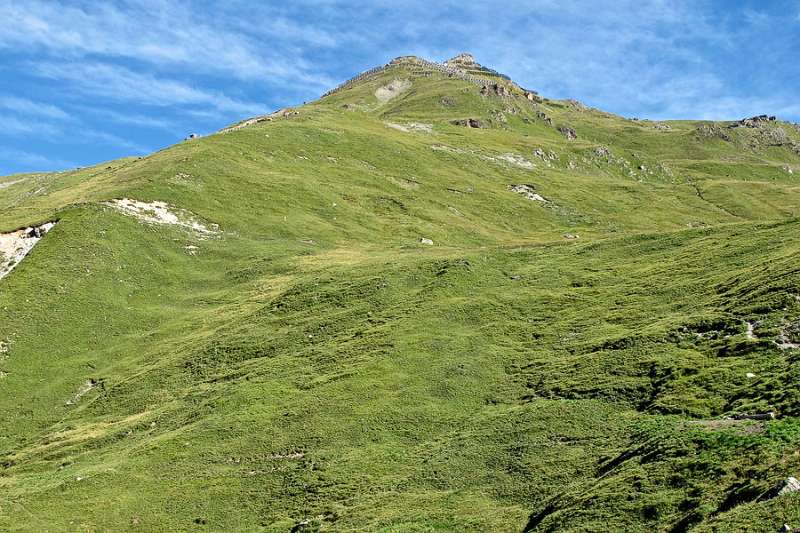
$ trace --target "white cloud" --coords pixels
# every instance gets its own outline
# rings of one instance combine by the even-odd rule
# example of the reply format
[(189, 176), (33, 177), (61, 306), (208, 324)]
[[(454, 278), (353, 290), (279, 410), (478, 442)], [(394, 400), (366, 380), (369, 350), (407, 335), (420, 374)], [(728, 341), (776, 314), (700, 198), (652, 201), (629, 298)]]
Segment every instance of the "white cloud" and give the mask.
[(38, 76), (70, 82), (84, 92), (116, 101), (131, 102), (153, 106), (200, 105), (213, 108), (218, 111), (239, 114), (254, 114), (264, 110), (263, 106), (255, 103), (236, 100), (221, 93), (199, 89), (173, 79), (158, 78), (152, 75), (135, 72), (127, 68), (107, 63), (84, 63), (69, 65), (51, 62), (31, 64), (31, 68)]
[(136, 143), (112, 133), (94, 128), (79, 121), (66, 122), (62, 121), (49, 121), (0, 115), (0, 137), (24, 138), (35, 141), (45, 141), (49, 143), (65, 143), (86, 142), (106, 146), (117, 147), (136, 154), (145, 154), (153, 151), (148, 147)]
[(37, 119), (21, 118), (16, 116), (6, 115), (0, 115), (0, 123), (2, 126), (0, 129), (0, 136), (26, 136), (51, 137), (59, 135), (62, 131), (61, 125), (42, 121)]
[(8, 110), (20, 115), (27, 116), (34, 116), (55, 119), (68, 119), (69, 115), (59, 107), (49, 104), (41, 102), (35, 102), (28, 99), (7, 95), (9, 96), (0, 96), (0, 108)]
[(339, 42), (338, 36), (281, 18), (261, 18), (261, 13), (255, 12), (251, 18), (247, 16), (248, 9), (225, 9), (226, 4), (211, 4), (198, 9), (170, 0), (154, 0), (118, 4), (77, 1), (68, 6), (54, 2), (0, 0), (0, 47), (43, 53), (69, 61), (90, 57), (125, 58), (152, 64), (160, 68), (180, 68), (196, 73), (220, 73), (240, 79), (257, 80), (276, 78), (325, 86), (329, 80), (313, 72), (314, 66), (303, 59), (301, 51), (306, 46), (331, 47)]
[(0, 147), (0, 174), (8, 174), (4, 167), (15, 169), (37, 170), (74, 168), (76, 165), (72, 162), (57, 158), (52, 158), (28, 151)]
[(171, 133), (177, 136), (182, 135), (182, 129), (178, 127), (175, 121), (137, 113), (126, 113), (115, 111), (111, 109), (106, 109), (81, 105), (79, 108), (81, 113), (88, 116), (96, 117), (106, 122), (118, 124), (125, 124), (138, 127), (161, 130)]

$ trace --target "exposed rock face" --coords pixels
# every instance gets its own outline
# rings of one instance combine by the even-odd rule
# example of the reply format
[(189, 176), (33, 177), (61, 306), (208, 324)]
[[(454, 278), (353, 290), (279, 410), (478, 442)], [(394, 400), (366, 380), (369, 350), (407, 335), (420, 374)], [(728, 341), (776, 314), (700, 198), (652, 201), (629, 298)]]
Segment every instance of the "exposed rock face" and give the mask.
[(745, 127), (756, 128), (761, 126), (769, 122), (773, 122), (777, 120), (775, 116), (761, 115), (743, 119), (734, 124), (732, 127), (736, 127), (741, 126)]
[(783, 488), (780, 490), (779, 495), (788, 494), (788, 493), (800, 491), (800, 481), (793, 477), (789, 477), (785, 482)]
[(605, 158), (609, 158), (611, 157), (611, 153), (609, 149), (607, 147), (603, 146), (599, 146), (594, 149), (594, 154), (598, 157)]
[[(756, 413), (752, 414), (748, 413), (741, 413), (737, 414), (732, 417), (735, 420), (773, 420), (777, 417), (774, 412), (771, 411), (766, 413)], [(755, 373), (751, 376), (755, 377)]]
[(467, 53), (462, 53), (454, 57), (444, 63), (445, 66), (464, 68), (476, 68), (480, 66), (475, 60), (474, 55)]
[(541, 111), (538, 111), (536, 115), (537, 117), (538, 118), (542, 120), (550, 126), (554, 125), (553, 124), (552, 118), (551, 118), (545, 113)]
[(524, 97), (529, 101), (536, 103), (542, 103), (543, 99), (534, 91), (526, 90), (524, 90)]
[(531, 169), (535, 168), (533, 163), (518, 155), (510, 153), (506, 153), (496, 157), (495, 160), (503, 161), (511, 164), (518, 167), (527, 169)]
[[(280, 117), (287, 118), (299, 115), (299, 111), (287, 108), (283, 108), (266, 115), (262, 115), (250, 118), (228, 127), (219, 130), (220, 133), (228, 133), (234, 131), (256, 124), (264, 122), (271, 122), (275, 119)], [(191, 137), (196, 134), (191, 134), (187, 140), (189, 140), (197, 137)], [(345, 104), (346, 107), (349, 104)]]
[(558, 159), (558, 155), (555, 152), (551, 151), (546, 152), (540, 148), (537, 148), (532, 151), (533, 156), (538, 158), (544, 161), (554, 161)]
[(400, 56), (395, 58), (389, 62), (389, 65), (408, 64), (422, 64), (422, 60), (419, 57), (411, 55), (406, 56)]
[(695, 132), (698, 137), (706, 139), (714, 138), (718, 138), (727, 142), (731, 142), (732, 138), (719, 126), (715, 124), (700, 124), (695, 131)]
[(470, 118), (468, 119), (459, 119), (451, 121), (451, 124), (459, 126), (467, 127), (472, 128), (483, 128), (485, 127), (483, 123), (480, 119)]
[(568, 140), (574, 140), (578, 138), (576, 131), (572, 128), (568, 126), (559, 126), (558, 131)]
[(497, 111), (492, 111), (491, 115), (491, 119), (498, 122), (505, 124), (509, 121), (508, 120), (506, 116), (503, 112)]
[(375, 91), (375, 95), (379, 102), (383, 104), (393, 99), (404, 92), (411, 88), (412, 82), (407, 79), (396, 79), (387, 85), (379, 88)]
[(671, 126), (667, 124), (659, 122), (658, 122), (653, 125), (653, 128), (657, 130), (666, 131), (671, 130)]
[(103, 204), (117, 209), (126, 215), (132, 216), (145, 223), (163, 225), (175, 225), (194, 232), (202, 236), (209, 236), (215, 234), (219, 228), (215, 223), (207, 227), (199, 221), (189, 212), (175, 208), (164, 202), (158, 201), (146, 202), (125, 198), (108, 201)]
[(800, 482), (794, 477), (790, 476), (776, 485), (763, 496), (764, 499), (769, 499), (800, 491)]
[(507, 87), (500, 84), (494, 83), (492, 84), (483, 86), (480, 93), (485, 96), (494, 95), (492, 96), (507, 97), (511, 95)]
[(787, 134), (783, 128), (778, 127), (773, 129), (772, 128), (768, 129), (764, 132), (765, 141), (773, 145), (783, 145), (789, 143), (790, 139)]
[(535, 191), (535, 186), (530, 184), (519, 184), (517, 185), (510, 185), (509, 190), (516, 193), (524, 196), (528, 199), (532, 201), (536, 201), (546, 203), (549, 201)]
[(573, 99), (571, 99), (567, 100), (567, 102), (570, 106), (577, 110), (581, 112), (584, 112), (588, 110), (588, 107), (581, 102), (577, 100)]
[(433, 132), (432, 125), (430, 124), (413, 122), (405, 124), (399, 124), (390, 122), (386, 122), (385, 125), (390, 128), (407, 133), (414, 132), (423, 133), (427, 133), (429, 134)]
[(26, 228), (5, 234), (0, 234), (0, 279), (9, 274), (24, 258), (50, 229), (55, 226), (55, 222), (49, 222), (40, 226)]

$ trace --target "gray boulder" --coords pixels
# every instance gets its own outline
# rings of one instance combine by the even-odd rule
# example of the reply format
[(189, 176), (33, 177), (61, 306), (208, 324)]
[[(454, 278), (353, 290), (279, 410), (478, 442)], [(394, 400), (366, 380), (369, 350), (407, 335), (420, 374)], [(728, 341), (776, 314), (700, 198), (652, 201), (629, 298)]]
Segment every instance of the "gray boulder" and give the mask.
[(559, 126), (558, 130), (566, 139), (570, 140), (574, 140), (578, 138), (576, 131), (572, 128), (568, 126)]

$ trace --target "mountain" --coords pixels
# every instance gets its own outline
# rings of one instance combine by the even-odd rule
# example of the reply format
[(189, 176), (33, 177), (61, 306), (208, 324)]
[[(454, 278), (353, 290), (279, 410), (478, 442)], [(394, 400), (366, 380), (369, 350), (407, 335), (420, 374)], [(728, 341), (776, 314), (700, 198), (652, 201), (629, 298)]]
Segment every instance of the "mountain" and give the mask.
[(800, 394), (800, 181), (800, 129), (768, 115), (730, 122), (625, 119), (572, 101), (550, 100), (463, 55), (441, 64), (406, 56), (358, 76), (310, 104), (243, 121), (212, 135), (192, 138), (146, 157), (123, 159), (73, 171), (0, 177), (0, 530), (17, 531), (773, 531), (800, 526)]

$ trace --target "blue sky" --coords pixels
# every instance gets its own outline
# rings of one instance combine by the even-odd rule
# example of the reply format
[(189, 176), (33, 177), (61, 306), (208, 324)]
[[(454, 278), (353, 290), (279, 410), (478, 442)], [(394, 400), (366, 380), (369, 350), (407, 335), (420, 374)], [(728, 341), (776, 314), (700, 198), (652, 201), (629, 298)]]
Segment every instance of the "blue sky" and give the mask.
[(522, 85), (554, 98), (576, 98), (590, 105), (627, 116), (654, 118), (735, 119), (764, 112), (800, 122), (800, 0), (748, 1), (587, 0), (469, 1), (402, 0), (182, 1), (174, 0), (110, 1), (79, 1), (0, 0), (0, 175), (17, 172), (72, 168), (127, 155), (142, 155), (179, 141), (190, 132), (207, 133), (246, 117), (311, 100), (342, 80), (400, 55), (413, 54), (440, 61), (464, 51), (472, 52), (479, 62), (507, 74)]

